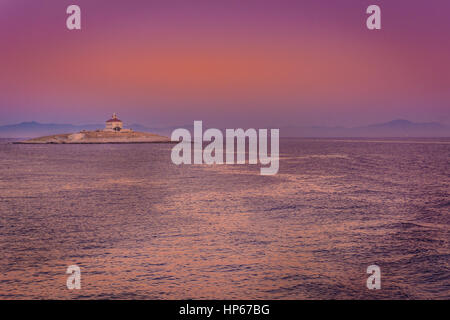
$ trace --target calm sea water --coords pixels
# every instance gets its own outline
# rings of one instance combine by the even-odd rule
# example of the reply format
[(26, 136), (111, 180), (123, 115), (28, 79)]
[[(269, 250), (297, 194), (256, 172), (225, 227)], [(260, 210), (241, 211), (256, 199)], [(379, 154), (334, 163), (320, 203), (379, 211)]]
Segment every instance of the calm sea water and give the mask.
[[(15, 145), (0, 142), (0, 299), (42, 298), (119, 299), (211, 299), (295, 299), (450, 298), (450, 140), (395, 140), (281, 139), (280, 172), (274, 176), (261, 176), (255, 165), (175, 166), (170, 161), (171, 145), (154, 144), (116, 145)], [(366, 289), (366, 267), (373, 264), (380, 265), (382, 288), (376, 291)], [(66, 289), (66, 267), (74, 264), (81, 268), (81, 291)]]

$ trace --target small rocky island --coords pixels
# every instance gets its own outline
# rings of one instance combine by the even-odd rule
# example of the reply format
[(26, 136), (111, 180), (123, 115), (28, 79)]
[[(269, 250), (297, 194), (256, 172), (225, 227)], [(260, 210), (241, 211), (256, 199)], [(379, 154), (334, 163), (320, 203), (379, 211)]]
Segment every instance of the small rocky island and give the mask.
[(35, 138), (14, 143), (23, 144), (97, 144), (120, 143), (168, 143), (172, 142), (169, 138), (155, 134), (144, 132), (136, 132), (131, 129), (124, 129), (122, 120), (118, 119), (116, 114), (113, 114), (112, 118), (106, 121), (106, 126), (104, 130), (86, 131), (84, 130), (78, 133), (60, 134)]

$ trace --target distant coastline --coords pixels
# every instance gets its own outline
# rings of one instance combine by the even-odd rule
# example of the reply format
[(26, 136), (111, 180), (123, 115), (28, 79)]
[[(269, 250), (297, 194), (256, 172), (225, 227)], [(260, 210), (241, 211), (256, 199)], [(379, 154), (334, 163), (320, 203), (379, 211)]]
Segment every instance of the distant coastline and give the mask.
[[(389, 122), (357, 127), (349, 127), (303, 126), (284, 126), (276, 127), (280, 129), (280, 137), (319, 138), (340, 138), (344, 137), (353, 138), (383, 138), (394, 137), (403, 138), (414, 137), (431, 138), (450, 137), (450, 126), (448, 125), (432, 122), (428, 123), (418, 123), (405, 120), (394, 120)], [(61, 124), (52, 123), (48, 124), (33, 122), (22, 122), (22, 123), (0, 126), (0, 138), (15, 138), (28, 139), (71, 132), (92, 131), (96, 131), (103, 126), (98, 124), (83, 125)], [(193, 128), (192, 124), (162, 127), (147, 127), (143, 125), (136, 124), (132, 124), (128, 126), (137, 132), (151, 132), (163, 136), (170, 136), (173, 131), (178, 128), (184, 128), (192, 132)]]

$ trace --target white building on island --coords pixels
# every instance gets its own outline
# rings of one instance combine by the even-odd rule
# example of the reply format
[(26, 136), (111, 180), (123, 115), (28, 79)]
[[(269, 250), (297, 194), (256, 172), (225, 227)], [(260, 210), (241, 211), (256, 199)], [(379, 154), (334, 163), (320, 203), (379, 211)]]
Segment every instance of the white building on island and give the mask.
[(118, 120), (117, 116), (115, 112), (112, 116), (112, 118), (106, 121), (106, 125), (104, 131), (111, 131), (115, 132), (126, 131), (132, 131), (128, 129), (123, 129), (123, 123), (119, 118)]

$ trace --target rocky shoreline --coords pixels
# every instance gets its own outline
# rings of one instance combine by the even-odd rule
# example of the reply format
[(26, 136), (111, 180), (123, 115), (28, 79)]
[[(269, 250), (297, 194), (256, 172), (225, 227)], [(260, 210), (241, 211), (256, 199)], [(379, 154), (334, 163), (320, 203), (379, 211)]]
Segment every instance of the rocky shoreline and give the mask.
[(52, 135), (21, 141), (12, 142), (15, 144), (117, 144), (140, 143), (172, 143), (172, 141), (167, 137), (145, 132), (108, 132), (99, 130), (97, 131), (84, 131), (77, 133)]

